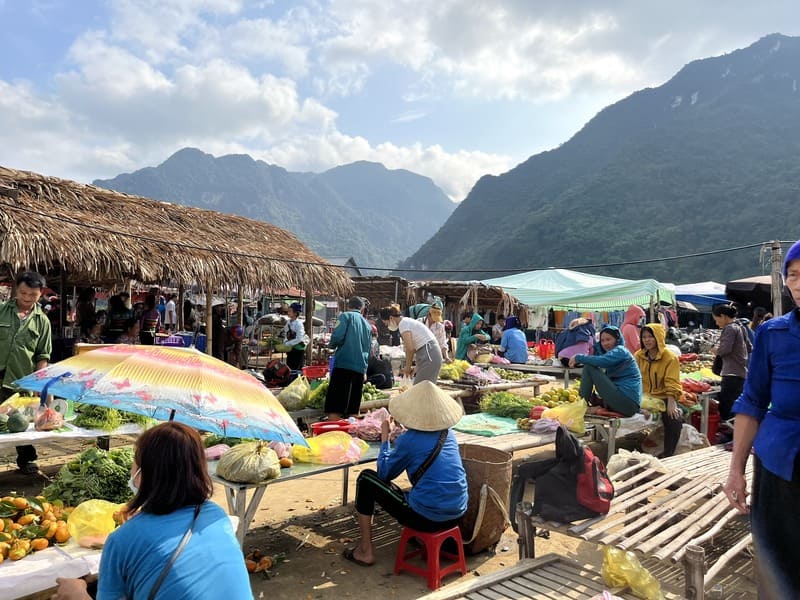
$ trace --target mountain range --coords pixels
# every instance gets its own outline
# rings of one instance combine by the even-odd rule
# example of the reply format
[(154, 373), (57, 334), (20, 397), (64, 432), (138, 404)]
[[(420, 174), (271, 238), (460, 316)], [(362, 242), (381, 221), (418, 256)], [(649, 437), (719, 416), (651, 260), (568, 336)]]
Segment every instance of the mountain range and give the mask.
[(213, 156), (193, 148), (185, 148), (176, 152), (161, 164), (105, 180), (94, 180), (94, 185), (136, 195), (263, 220), (293, 232), (302, 242), (323, 257), (353, 257), (358, 265), (391, 268), (416, 250), (437, 231), (456, 206), (429, 178), (404, 170), (389, 170), (381, 164), (361, 161), (337, 167), (319, 174), (293, 172), (244, 155)]
[[(635, 261), (724, 249), (775, 239), (792, 240), (800, 238), (800, 221), (794, 216), (800, 203), (800, 38), (771, 34), (748, 47), (720, 56), (691, 62), (660, 87), (643, 89), (601, 111), (561, 147), (533, 156), (502, 176), (483, 176), (436, 234), (402, 264), (401, 268), (429, 268), (437, 270), (425, 277), (479, 278), (494, 269), (527, 269), (566, 266), (617, 277), (650, 277), (675, 283), (728, 279), (761, 273), (759, 248), (679, 260), (631, 264)], [(457, 269), (486, 269), (485, 273), (458, 275)], [(610, 263), (618, 266), (596, 268), (586, 266)]]

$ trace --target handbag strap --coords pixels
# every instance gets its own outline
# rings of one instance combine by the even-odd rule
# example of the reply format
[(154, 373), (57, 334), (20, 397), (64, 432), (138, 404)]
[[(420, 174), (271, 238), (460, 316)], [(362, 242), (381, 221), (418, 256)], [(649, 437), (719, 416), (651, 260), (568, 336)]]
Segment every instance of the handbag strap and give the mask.
[(194, 515), (191, 523), (169, 560), (162, 570), (158, 578), (149, 593), (148, 600), (154, 600), (156, 594), (160, 588), (174, 563), (182, 552), (192, 535), (193, 529), (201, 509), (202, 504), (198, 504), (195, 508)]
[(436, 445), (430, 454), (423, 463), (409, 478), (413, 486), (417, 484), (417, 483), (432, 464), (439, 454), (443, 446), (448, 434), (448, 430), (446, 429), (441, 431)]

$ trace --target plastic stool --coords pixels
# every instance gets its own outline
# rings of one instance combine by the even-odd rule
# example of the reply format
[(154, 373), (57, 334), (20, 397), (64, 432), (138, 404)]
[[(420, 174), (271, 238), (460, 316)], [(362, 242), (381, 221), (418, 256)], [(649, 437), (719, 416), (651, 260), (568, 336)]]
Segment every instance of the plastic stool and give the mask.
[[(394, 574), (397, 575), (404, 570), (426, 578), (428, 589), (435, 590), (440, 588), (442, 577), (459, 570), (462, 575), (467, 573), (465, 557), (460, 530), (458, 526), (438, 532), (421, 532), (406, 526), (402, 532), (395, 565)], [(453, 538), (457, 544), (458, 550), (458, 555), (441, 550), (442, 544), (449, 538)], [(411, 538), (415, 538), (423, 544), (422, 548), (406, 553), (406, 544)], [(425, 568), (412, 564), (407, 561), (418, 556), (428, 560)], [(440, 565), (440, 555), (454, 562), (443, 569)]]

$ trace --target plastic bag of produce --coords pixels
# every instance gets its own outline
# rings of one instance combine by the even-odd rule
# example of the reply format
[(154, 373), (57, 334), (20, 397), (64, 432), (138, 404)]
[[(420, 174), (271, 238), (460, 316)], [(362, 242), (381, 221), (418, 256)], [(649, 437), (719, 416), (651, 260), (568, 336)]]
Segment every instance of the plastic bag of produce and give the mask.
[(34, 425), (37, 431), (50, 431), (59, 429), (63, 426), (64, 422), (63, 415), (50, 407), (41, 407), (37, 414)]
[(547, 410), (542, 413), (541, 418), (555, 419), (565, 426), (573, 433), (581, 434), (585, 433), (585, 426), (584, 417), (588, 407), (585, 401), (566, 403)]
[(71, 536), (81, 546), (91, 548), (101, 547), (109, 534), (115, 530), (118, 525), (114, 518), (115, 513), (119, 513), (125, 504), (116, 504), (105, 500), (93, 499), (80, 503), (70, 514), (67, 521), (67, 525)]
[(275, 451), (271, 449), (266, 441), (259, 441), (239, 444), (225, 452), (220, 458), (217, 467), (217, 475), (229, 481), (244, 483), (257, 483), (276, 478), (280, 476), (280, 469), (279, 458)]
[(308, 439), (308, 449), (297, 444), (292, 447), (292, 457), (299, 462), (319, 464), (339, 464), (358, 461), (370, 446), (364, 441), (353, 437), (347, 432), (333, 431)]
[(645, 600), (663, 600), (660, 583), (651, 573), (641, 565), (634, 553), (609, 546), (605, 546), (604, 551), (604, 558), (601, 573), (606, 584), (612, 587), (630, 587), (636, 596)]
[(655, 397), (643, 392), (641, 400), (641, 408), (653, 413), (663, 413), (666, 409), (665, 404), (663, 399)]
[(287, 411), (293, 411), (300, 410), (306, 407), (311, 390), (310, 385), (306, 377), (302, 375), (298, 377), (278, 394), (278, 399)]

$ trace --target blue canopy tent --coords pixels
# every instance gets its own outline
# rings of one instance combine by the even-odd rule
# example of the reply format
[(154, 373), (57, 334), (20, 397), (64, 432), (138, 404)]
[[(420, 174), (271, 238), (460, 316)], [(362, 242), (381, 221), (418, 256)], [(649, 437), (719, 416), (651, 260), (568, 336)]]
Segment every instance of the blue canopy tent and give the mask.
[(688, 302), (694, 305), (698, 310), (698, 312), (711, 312), (711, 308), (715, 304), (727, 302), (725, 285), (711, 281), (707, 281), (691, 284), (679, 285), (675, 287), (675, 291), (678, 302)]

